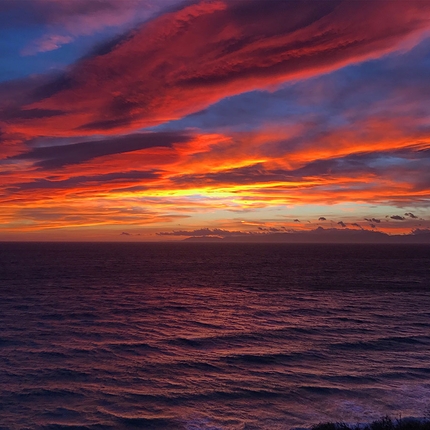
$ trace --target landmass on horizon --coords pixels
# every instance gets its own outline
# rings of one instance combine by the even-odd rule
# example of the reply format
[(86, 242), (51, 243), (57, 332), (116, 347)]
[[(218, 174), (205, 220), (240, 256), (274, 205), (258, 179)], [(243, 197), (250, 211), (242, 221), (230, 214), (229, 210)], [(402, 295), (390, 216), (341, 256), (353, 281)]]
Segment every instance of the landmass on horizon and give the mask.
[[(393, 244), (430, 244), (430, 232), (416, 232), (411, 234), (397, 235), (390, 235), (380, 232), (366, 230), (355, 230), (347, 229), (343, 230), (335, 229), (324, 229), (320, 227), (315, 230), (304, 232), (290, 232), (265, 234), (261, 233), (220, 236), (209, 232), (206, 235), (186, 237), (183, 241), (192, 242), (213, 242), (268, 243), (346, 243), (352, 244), (356, 243)], [(180, 232), (180, 236), (186, 236), (186, 232)]]

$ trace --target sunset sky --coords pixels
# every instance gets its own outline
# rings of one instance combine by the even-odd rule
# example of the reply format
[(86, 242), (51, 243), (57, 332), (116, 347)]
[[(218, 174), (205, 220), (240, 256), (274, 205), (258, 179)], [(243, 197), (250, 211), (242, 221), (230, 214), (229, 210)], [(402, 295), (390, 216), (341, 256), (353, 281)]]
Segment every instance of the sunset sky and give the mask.
[(108, 241), (181, 240), (190, 236), (232, 237), (310, 231), (320, 228), (417, 235), (430, 231), (430, 0), (312, 0), (308, 1), (234, 0), (194, 1), (158, 0), (1, 0), (0, 9), (0, 240), (93, 240)]

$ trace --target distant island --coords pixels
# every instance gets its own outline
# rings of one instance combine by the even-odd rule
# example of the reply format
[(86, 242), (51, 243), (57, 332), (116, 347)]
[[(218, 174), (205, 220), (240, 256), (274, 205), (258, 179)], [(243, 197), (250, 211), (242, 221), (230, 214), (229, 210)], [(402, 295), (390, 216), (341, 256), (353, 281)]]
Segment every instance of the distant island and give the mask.
[(180, 236), (185, 236), (184, 242), (206, 242), (210, 243), (225, 242), (256, 243), (364, 243), (375, 244), (379, 243), (384, 244), (430, 244), (430, 231), (426, 230), (415, 230), (409, 234), (401, 235), (390, 235), (382, 232), (366, 230), (348, 229), (348, 228), (340, 230), (335, 228), (327, 229), (320, 227), (314, 230), (303, 232), (252, 233), (238, 233), (225, 231), (207, 229), (201, 234), (183, 231), (179, 232), (165, 233), (163, 235)]

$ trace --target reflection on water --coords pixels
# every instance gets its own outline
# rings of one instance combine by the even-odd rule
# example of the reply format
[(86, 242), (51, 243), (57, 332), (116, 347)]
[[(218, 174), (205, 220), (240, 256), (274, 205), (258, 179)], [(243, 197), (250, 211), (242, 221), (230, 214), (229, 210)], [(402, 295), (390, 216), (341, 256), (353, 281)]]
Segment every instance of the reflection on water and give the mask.
[(356, 422), (378, 418), (384, 414), (423, 415), (430, 402), (430, 248), (423, 246), (404, 246), (168, 244), (3, 244), (0, 256), (0, 397), (1, 425), (11, 429), (34, 428), (92, 428), (115, 429), (137, 428), (184, 429), (284, 429), (329, 420)]

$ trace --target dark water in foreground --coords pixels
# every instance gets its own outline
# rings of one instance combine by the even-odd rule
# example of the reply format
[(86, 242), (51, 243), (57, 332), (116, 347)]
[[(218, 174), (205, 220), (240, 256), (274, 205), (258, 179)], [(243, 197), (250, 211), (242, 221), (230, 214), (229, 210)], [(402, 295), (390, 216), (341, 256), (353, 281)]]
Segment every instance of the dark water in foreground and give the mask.
[(179, 244), (0, 244), (0, 428), (5, 429), (255, 429), (287, 429), (329, 420), (367, 421), (385, 414), (422, 416), (430, 412), (430, 246), (401, 245), (242, 245), (185, 243)]

